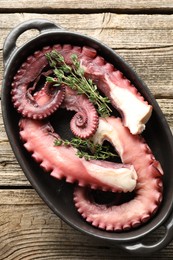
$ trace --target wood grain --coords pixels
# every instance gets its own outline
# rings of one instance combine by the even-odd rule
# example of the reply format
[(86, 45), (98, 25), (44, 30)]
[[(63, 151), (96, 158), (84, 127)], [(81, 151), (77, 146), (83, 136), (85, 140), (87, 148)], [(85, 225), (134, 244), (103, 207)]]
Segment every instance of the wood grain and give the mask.
[(59, 0), (44, 1), (40, 0), (36, 1), (29, 0), (29, 1), (25, 0), (21, 1), (11, 0), (0, 0), (1, 12), (9, 11), (17, 9), (23, 10), (27, 10), (31, 12), (36, 9), (45, 10), (48, 12), (59, 12), (64, 11), (68, 12), (70, 10), (74, 11), (76, 10), (80, 10), (84, 12), (88, 11), (92, 12), (96, 10), (109, 10), (118, 12), (133, 12), (144, 12), (148, 11), (153, 12), (169, 12), (173, 10), (173, 2), (170, 0), (165, 1), (149, 0), (122, 0), (124, 1), (118, 0), (113, 1), (109, 0), (95, 0), (91, 1), (85, 0), (81, 1), (77, 0), (67, 0), (63, 1)]

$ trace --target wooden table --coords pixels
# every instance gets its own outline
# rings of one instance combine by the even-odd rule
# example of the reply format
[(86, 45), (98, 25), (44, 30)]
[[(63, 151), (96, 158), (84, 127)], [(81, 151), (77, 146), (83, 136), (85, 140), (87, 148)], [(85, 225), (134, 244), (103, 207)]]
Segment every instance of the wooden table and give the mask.
[[(20, 23), (32, 18), (45, 18), (71, 31), (78, 32), (94, 37), (115, 49), (117, 53), (124, 57), (146, 83), (157, 100), (165, 115), (172, 131), (173, 131), (173, 1), (169, 0), (165, 1), (151, 0), (126, 0), (122, 1), (116, 0), (83, 0), (79, 1), (75, 0), (50, 0), (41, 1), (25, 0), (21, 1), (9, 0), (0, 0), (0, 74), (3, 75), (3, 62), (2, 58), (3, 48), (3, 43), (10, 30)], [(139, 259), (139, 256), (131, 256), (124, 252), (118, 248), (111, 248), (105, 244), (101, 244), (87, 236), (71, 228), (57, 217), (43, 202), (32, 188), (20, 168), (13, 154), (10, 146), (3, 126), (2, 117), (0, 117), (1, 130), (0, 133), (0, 165), (0, 260), (39, 259), (75, 259)], [(153, 254), (149, 259), (173, 259), (173, 242), (160, 252)], [(32, 30), (23, 34), (17, 41), (18, 46), (32, 37), (36, 32)], [(162, 236), (162, 229), (153, 233), (149, 238), (150, 241), (155, 241)], [(142, 256), (141, 259), (145, 259), (148, 257)]]

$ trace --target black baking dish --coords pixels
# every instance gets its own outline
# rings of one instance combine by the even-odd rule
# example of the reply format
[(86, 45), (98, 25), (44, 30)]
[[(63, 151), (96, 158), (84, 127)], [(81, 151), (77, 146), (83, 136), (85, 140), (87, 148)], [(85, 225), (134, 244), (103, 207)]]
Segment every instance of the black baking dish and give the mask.
[[(147, 87), (134, 71), (123, 59), (107, 46), (100, 42), (90, 37), (67, 31), (51, 22), (41, 19), (36, 20), (30, 20), (19, 25), (8, 35), (4, 44), (3, 54), (5, 71), (4, 74), (2, 90), (2, 111), (5, 128), (14, 153), (23, 171), (31, 184), (45, 202), (53, 211), (57, 215), (73, 227), (93, 237), (104, 241), (113, 246), (118, 246), (131, 253), (149, 254), (159, 250), (166, 246), (173, 238), (173, 144), (173, 140), (171, 132), (163, 114), (154, 98)], [(11, 101), (10, 90), (12, 81), (15, 74), (22, 63), (28, 56), (45, 46), (52, 45), (56, 43), (77, 45), (82, 46), (86, 45), (95, 48), (101, 56), (111, 63), (125, 75), (136, 87), (145, 98), (153, 107), (153, 113), (148, 123), (145, 132), (145, 137), (155, 155), (162, 165), (164, 172), (164, 188), (163, 201), (157, 214), (146, 224), (136, 229), (126, 232), (120, 233), (103, 231), (93, 227), (83, 220), (77, 212), (73, 203), (73, 186), (62, 181), (56, 181), (47, 174), (43, 174), (42, 169), (33, 161), (28, 153), (24, 149), (19, 137), (18, 128), (18, 124), (19, 116), (13, 106)], [(37, 29), (39, 34), (20, 47), (16, 47), (16, 42), (19, 36), (28, 29)], [(161, 226), (165, 227), (165, 232), (160, 240), (150, 245), (142, 242), (148, 235)]]

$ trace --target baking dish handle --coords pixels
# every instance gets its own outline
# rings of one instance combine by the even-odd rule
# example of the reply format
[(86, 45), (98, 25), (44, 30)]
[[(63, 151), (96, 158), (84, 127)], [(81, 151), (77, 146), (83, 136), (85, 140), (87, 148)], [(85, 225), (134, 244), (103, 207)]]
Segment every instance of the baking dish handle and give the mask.
[(9, 34), (6, 39), (4, 43), (3, 50), (3, 55), (4, 65), (6, 66), (11, 56), (18, 48), (16, 45), (16, 42), (19, 36), (26, 31), (31, 29), (35, 29), (42, 33), (48, 30), (65, 30), (61, 27), (56, 25), (52, 22), (49, 21), (45, 19), (33, 19), (24, 22), (15, 27)]
[(168, 219), (163, 225), (163, 226), (165, 229), (165, 231), (163, 237), (158, 241), (149, 245), (142, 242), (135, 242), (121, 245), (121, 248), (128, 252), (132, 254), (141, 255), (149, 255), (151, 254), (159, 251), (166, 247), (172, 240), (173, 238), (173, 214), (172, 212)]

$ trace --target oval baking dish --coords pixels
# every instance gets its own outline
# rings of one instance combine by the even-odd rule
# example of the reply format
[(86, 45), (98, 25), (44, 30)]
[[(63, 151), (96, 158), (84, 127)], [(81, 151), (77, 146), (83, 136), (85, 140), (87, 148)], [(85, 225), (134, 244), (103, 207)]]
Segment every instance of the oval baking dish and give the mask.
[[(147, 87), (133, 70), (123, 59), (107, 46), (100, 42), (90, 37), (68, 31), (46, 20), (30, 20), (19, 25), (11, 31), (5, 42), (3, 51), (5, 68), (2, 91), (2, 111), (5, 128), (14, 153), (23, 171), (33, 187), (44, 201), (53, 211), (57, 215), (73, 227), (97, 239), (103, 240), (112, 246), (118, 246), (127, 251), (135, 254), (149, 254), (159, 250), (166, 246), (173, 238), (173, 158), (173, 140), (171, 132), (163, 114), (154, 98)], [(60, 181), (55, 180), (47, 174), (43, 173), (43, 171), (32, 159), (29, 154), (25, 150), (19, 137), (18, 123), (19, 119), (19, 115), (14, 108), (11, 99), (10, 92), (12, 80), (18, 69), (28, 56), (45, 46), (53, 45), (58, 43), (63, 44), (70, 44), (80, 46), (89, 46), (97, 50), (99, 54), (123, 73), (135, 86), (144, 97), (153, 107), (153, 112), (145, 131), (145, 139), (160, 162), (164, 171), (164, 186), (163, 201), (156, 215), (150, 221), (138, 228), (123, 233), (110, 232), (98, 229), (90, 225), (81, 218), (74, 206), (73, 199), (73, 185)], [(28, 29), (36, 29), (41, 33), (20, 47), (16, 47), (16, 42), (19, 36)], [(141, 241), (155, 230), (162, 226), (166, 229), (162, 238), (158, 241), (150, 245)], [(66, 124), (64, 123), (62, 130), (65, 131)]]

